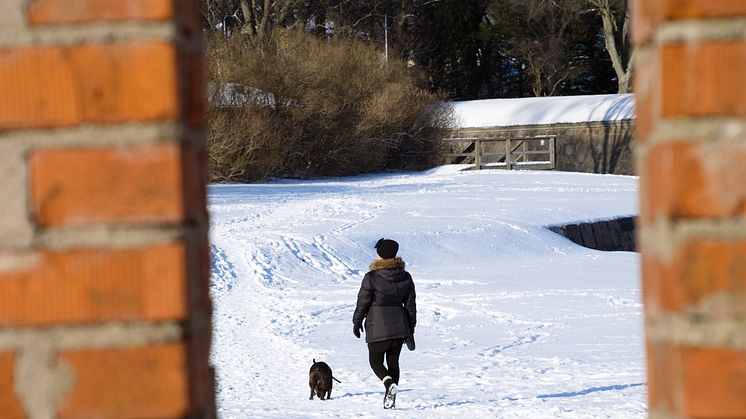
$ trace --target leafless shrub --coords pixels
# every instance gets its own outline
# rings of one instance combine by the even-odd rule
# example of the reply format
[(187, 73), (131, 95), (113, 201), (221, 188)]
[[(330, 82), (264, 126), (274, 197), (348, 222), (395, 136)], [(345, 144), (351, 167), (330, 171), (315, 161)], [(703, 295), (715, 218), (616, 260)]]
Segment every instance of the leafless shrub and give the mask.
[(276, 37), (258, 47), (240, 36), (211, 38), (208, 50), (210, 83), (209, 138), (212, 180), (218, 182), (259, 180), (268, 177), (306, 177), (347, 175), (391, 169), (428, 167), (439, 158), (440, 140), (452, 119), (450, 108), (440, 105), (442, 99), (424, 90), (404, 63), (394, 60), (384, 61), (381, 52), (360, 41), (349, 39), (318, 39), (299, 30), (280, 31)]

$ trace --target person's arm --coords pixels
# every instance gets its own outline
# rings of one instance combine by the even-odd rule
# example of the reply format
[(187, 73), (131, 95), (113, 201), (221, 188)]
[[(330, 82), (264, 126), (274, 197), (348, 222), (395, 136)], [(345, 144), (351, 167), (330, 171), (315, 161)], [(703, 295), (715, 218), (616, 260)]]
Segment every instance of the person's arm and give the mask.
[(412, 286), (409, 291), (406, 295), (404, 301), (404, 306), (407, 312), (410, 330), (411, 333), (413, 333), (416, 325), (416, 294), (414, 284), (412, 280)]
[(353, 315), (353, 320), (355, 335), (359, 337), (358, 334), (359, 334), (358, 330), (362, 328), (363, 322), (372, 304), (373, 296), (374, 292), (369, 274), (366, 274), (362, 281), (361, 287), (358, 293), (356, 308)]

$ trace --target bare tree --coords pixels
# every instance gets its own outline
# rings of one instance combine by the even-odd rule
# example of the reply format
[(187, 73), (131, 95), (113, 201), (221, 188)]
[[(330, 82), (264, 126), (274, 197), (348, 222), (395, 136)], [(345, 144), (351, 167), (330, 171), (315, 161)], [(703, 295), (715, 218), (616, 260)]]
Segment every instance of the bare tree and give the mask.
[(213, 30), (221, 30), (229, 34), (237, 29), (248, 36), (251, 40), (257, 42), (268, 39), (275, 28), (281, 26), (290, 26), (294, 21), (296, 9), (302, 5), (301, 0), (203, 0), (203, 17), (208, 24), (207, 26)]
[(631, 72), (633, 64), (634, 50), (630, 43), (629, 31), (630, 23), (629, 0), (588, 0), (591, 5), (595, 7), (602, 20), (605, 45), (611, 60), (615, 72), (617, 76), (619, 93), (626, 93), (631, 91)]
[(205, 27), (212, 31), (226, 31), (226, 24), (233, 26), (237, 26), (237, 23), (235, 19), (239, 10), (238, 4), (239, 0), (202, 0), (202, 14)]
[[(489, 12), (494, 15), (487, 21), (494, 24), (502, 24), (509, 28), (507, 44), (510, 53), (522, 61), (526, 76), (530, 82), (531, 91), (536, 96), (551, 96), (564, 83), (582, 75), (582, 64), (573, 60), (574, 33), (584, 7), (583, 0), (567, 0), (560, 2), (552, 0), (498, 0), (493, 3)], [(498, 19), (495, 14), (502, 14)]]
[(259, 41), (268, 39), (274, 28), (285, 24), (290, 13), (299, 2), (298, 0), (240, 0), (240, 5), (244, 20), (244, 32)]

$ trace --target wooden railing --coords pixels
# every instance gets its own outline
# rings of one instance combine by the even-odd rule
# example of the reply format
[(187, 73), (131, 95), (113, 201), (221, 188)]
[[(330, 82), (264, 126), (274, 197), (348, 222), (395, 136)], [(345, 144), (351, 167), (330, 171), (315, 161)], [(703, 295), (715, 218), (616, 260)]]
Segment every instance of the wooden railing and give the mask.
[[(472, 162), (475, 169), (490, 168), (517, 169), (535, 169), (554, 170), (556, 166), (556, 156), (555, 149), (556, 135), (543, 135), (539, 136), (502, 138), (494, 137), (460, 137), (443, 139), (448, 143), (453, 143), (451, 149), (462, 150), (458, 152), (446, 153), (447, 163), (454, 164)], [(546, 156), (546, 160), (537, 158), (541, 156)], [(460, 147), (456, 144), (466, 144)]]

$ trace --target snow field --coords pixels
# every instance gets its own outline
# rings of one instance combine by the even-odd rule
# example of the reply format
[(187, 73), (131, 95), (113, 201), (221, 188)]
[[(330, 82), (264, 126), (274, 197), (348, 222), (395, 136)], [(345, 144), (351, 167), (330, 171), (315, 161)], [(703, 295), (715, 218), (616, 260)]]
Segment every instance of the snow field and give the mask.
[[(548, 225), (636, 214), (637, 177), (552, 172), (458, 171), (461, 166), (446, 166), (425, 172), (388, 174), (313, 181), (276, 181), (268, 184), (212, 186), (209, 192), (213, 268), (212, 291), (215, 304), (213, 360), (217, 374), (219, 413), (222, 418), (391, 417), (432, 417), (539, 418), (642, 417), (647, 413), (637, 253), (601, 252), (583, 248), (543, 228)], [(375, 255), (372, 245), (381, 237), (396, 239), (417, 288), (418, 319), (416, 352), (402, 351), (402, 373), (396, 411), (382, 410), (383, 387), (369, 368), (364, 340), (353, 337), (351, 319), (361, 279)], [(308, 372), (313, 358), (329, 363), (337, 379), (330, 401), (309, 401)]]

